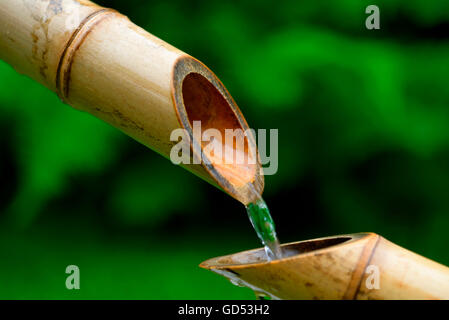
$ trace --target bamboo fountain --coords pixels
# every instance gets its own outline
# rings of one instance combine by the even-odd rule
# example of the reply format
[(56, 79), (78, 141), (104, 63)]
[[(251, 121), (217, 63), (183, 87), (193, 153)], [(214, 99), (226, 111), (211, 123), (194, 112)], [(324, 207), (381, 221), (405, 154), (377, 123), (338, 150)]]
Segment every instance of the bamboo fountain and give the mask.
[[(0, 0), (0, 58), (14, 67), (17, 71), (34, 79), (59, 95), (64, 102), (79, 110), (87, 112), (107, 122), (148, 147), (168, 158), (175, 143), (169, 138), (174, 129), (183, 128), (188, 132), (188, 143), (193, 152), (192, 158), (201, 159), (184, 167), (246, 205), (256, 200), (263, 193), (264, 181), (253, 135), (245, 136), (247, 147), (239, 150), (254, 162), (224, 166), (214, 162), (211, 154), (205, 151), (202, 142), (194, 135), (193, 121), (202, 121), (204, 128), (248, 130), (248, 125), (237, 105), (219, 79), (201, 62), (152, 35), (134, 24), (126, 17), (115, 10), (104, 8), (86, 0)], [(449, 269), (443, 266), (400, 247), (375, 234), (353, 234), (345, 236), (330, 237), (282, 245), (285, 258), (271, 261), (264, 260), (264, 251), (260, 249), (208, 260), (200, 265), (274, 298), (287, 299), (449, 299)], [(370, 265), (379, 269), (379, 288), (370, 289), (366, 285)]]

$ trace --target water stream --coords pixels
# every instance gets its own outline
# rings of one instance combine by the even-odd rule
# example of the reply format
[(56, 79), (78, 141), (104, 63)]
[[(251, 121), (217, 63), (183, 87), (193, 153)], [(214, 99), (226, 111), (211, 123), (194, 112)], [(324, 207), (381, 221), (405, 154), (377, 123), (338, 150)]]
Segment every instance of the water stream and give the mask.
[(259, 196), (257, 200), (250, 204), (246, 206), (247, 212), (252, 225), (265, 248), (265, 251), (267, 256), (267, 260), (274, 260), (282, 258), (282, 254), (279, 241), (276, 234), (275, 225), (268, 208), (264, 200)]

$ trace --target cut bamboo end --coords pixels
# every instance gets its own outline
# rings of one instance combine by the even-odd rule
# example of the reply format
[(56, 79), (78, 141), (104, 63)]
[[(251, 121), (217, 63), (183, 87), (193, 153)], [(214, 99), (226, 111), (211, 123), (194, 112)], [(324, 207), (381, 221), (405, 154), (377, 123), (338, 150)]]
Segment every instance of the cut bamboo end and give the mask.
[(101, 7), (87, 0), (32, 1), (1, 0), (0, 8), (0, 58), (10, 64), (18, 71), (29, 76), (58, 94), (63, 101), (80, 110), (88, 112), (116, 127), (143, 144), (168, 158), (176, 141), (171, 141), (171, 134), (175, 129), (184, 128), (187, 132), (193, 156), (203, 161), (182, 165), (187, 169), (214, 185), (219, 187), (244, 204), (254, 201), (263, 191), (264, 181), (255, 141), (252, 135), (245, 136), (245, 145), (241, 147), (223, 142), (223, 147), (236, 148), (237, 153), (244, 154), (244, 163), (225, 163), (216, 157), (214, 152), (207, 150), (201, 135), (195, 136), (192, 127), (194, 121), (202, 121), (202, 131), (214, 128), (224, 135), (225, 129), (249, 129), (243, 115), (226, 89), (217, 77), (200, 62), (135, 25), (128, 18), (113, 10)]
[[(176, 63), (173, 74), (173, 96), (177, 117), (183, 128), (187, 130), (194, 150), (202, 150), (202, 155), (195, 154), (196, 158), (201, 158), (203, 167), (222, 189), (246, 205), (258, 199), (263, 191), (264, 183), (255, 138), (251, 133), (243, 137), (245, 143), (239, 148), (235, 140), (223, 148), (224, 152), (221, 158), (215, 158), (214, 152), (208, 152), (205, 147), (209, 142), (205, 144), (195, 137), (193, 126), (195, 121), (200, 121), (202, 133), (210, 129), (218, 130), (222, 137), (226, 138), (226, 130), (233, 130), (238, 129), (242, 132), (249, 132), (249, 127), (242, 113), (229, 93), (215, 74), (199, 61), (189, 56), (182, 56)], [(231, 149), (237, 157), (237, 153), (243, 153), (244, 162), (227, 164), (224, 158), (226, 151)]]
[(361, 233), (322, 238), (281, 245), (283, 252), (286, 257), (280, 260), (266, 261), (264, 249), (257, 249), (211, 259), (203, 263), (199, 266), (222, 275), (233, 281), (276, 299), (316, 299), (333, 300), (350, 299), (365, 300), (369, 299), (380, 300), (405, 299), (449, 299), (449, 268), (421, 256), (396, 245), (375, 233)]

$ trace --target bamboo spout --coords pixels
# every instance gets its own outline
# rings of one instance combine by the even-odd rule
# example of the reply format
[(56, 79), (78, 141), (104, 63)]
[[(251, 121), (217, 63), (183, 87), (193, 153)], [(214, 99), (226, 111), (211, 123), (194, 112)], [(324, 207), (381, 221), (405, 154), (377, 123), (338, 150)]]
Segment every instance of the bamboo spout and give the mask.
[(233, 281), (276, 299), (356, 299), (360, 300), (373, 299), (449, 299), (449, 268), (405, 249), (374, 233), (361, 233), (316, 239), (282, 245), (285, 258), (278, 260), (267, 262), (263, 248), (211, 259), (203, 262), (200, 266), (229, 278)]
[[(264, 182), (261, 174), (255, 139), (252, 135), (245, 136), (245, 147), (229, 146), (246, 155), (246, 162), (222, 165), (205, 146), (201, 139), (203, 131), (213, 128), (222, 133), (227, 129), (249, 130), (248, 126), (240, 110), (220, 80), (202, 63), (135, 25), (126, 17), (116, 11), (104, 8), (86, 0), (0, 0), (0, 58), (10, 64), (19, 72), (29, 76), (58, 94), (63, 101), (80, 110), (88, 112), (116, 127), (143, 144), (168, 158), (172, 149), (178, 142), (170, 139), (174, 129), (183, 128), (187, 133), (188, 146), (191, 150), (191, 163), (183, 166), (208, 182), (221, 188), (235, 198), (245, 204), (253, 201), (257, 195), (262, 193)], [(199, 138), (194, 131), (194, 121), (201, 121), (202, 126)]]

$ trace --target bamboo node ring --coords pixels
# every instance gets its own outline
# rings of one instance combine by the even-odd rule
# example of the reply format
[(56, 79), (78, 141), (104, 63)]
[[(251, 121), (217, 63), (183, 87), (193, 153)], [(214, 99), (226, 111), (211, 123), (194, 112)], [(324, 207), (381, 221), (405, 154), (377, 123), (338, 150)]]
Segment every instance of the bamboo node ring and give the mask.
[(86, 17), (75, 30), (65, 46), (59, 61), (56, 76), (56, 84), (57, 94), (64, 103), (67, 103), (69, 94), (70, 76), (74, 58), (78, 50), (92, 30), (96, 26), (110, 15), (118, 13), (114, 9), (104, 8), (94, 12)]
[(345, 293), (344, 294), (342, 299), (347, 300), (355, 300), (360, 289), (361, 283), (366, 270), (374, 254), (380, 239), (380, 236), (376, 235), (372, 235), (364, 247), (359, 258), (358, 262), (355, 267)]

